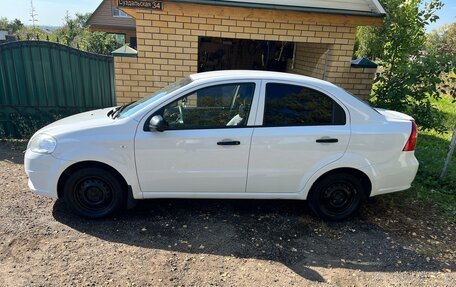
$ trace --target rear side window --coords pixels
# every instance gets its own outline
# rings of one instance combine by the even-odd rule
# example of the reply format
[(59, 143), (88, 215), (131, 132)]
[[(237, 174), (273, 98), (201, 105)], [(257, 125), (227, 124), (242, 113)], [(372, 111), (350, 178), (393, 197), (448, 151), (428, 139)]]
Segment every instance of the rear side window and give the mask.
[(266, 87), (266, 93), (263, 126), (308, 126), (331, 125), (346, 125), (346, 117), (345, 112), (340, 105), (331, 98), (321, 92), (305, 87), (294, 85), (274, 83), (268, 83)]

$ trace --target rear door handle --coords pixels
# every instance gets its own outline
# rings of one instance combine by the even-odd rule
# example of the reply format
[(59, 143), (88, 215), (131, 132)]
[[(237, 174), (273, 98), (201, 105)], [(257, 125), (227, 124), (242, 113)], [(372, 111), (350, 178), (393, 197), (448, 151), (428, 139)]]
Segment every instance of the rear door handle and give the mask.
[(316, 142), (319, 143), (338, 143), (338, 139), (334, 138), (323, 138), (321, 139), (317, 139)]
[(221, 141), (216, 143), (218, 144), (216, 145), (225, 146), (236, 146), (241, 144), (241, 142), (239, 141)]

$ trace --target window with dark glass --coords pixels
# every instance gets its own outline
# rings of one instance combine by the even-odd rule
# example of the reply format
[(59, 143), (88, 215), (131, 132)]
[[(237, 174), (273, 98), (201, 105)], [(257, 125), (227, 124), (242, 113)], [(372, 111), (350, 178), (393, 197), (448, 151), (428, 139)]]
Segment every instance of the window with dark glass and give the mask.
[(211, 128), (234, 127), (241, 127), (247, 124), (255, 89), (255, 84), (251, 83), (234, 84), (220, 85), (204, 88), (187, 95), (161, 109), (160, 113), (163, 117), (169, 129), (190, 129)]
[(328, 125), (346, 125), (346, 116), (342, 107), (332, 99), (326, 95), (318, 91), (305, 87), (294, 85), (274, 83), (269, 83), (266, 87), (266, 94), (264, 115), (263, 126), (305, 126)]

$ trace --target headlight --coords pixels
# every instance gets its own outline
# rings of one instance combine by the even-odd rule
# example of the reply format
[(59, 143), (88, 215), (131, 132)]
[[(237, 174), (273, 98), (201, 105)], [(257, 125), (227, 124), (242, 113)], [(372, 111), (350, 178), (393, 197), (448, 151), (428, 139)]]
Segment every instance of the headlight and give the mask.
[(49, 135), (45, 134), (39, 134), (35, 136), (34, 136), (29, 143), (28, 148), (33, 152), (44, 154), (51, 154), (55, 150), (57, 142), (56, 139)]

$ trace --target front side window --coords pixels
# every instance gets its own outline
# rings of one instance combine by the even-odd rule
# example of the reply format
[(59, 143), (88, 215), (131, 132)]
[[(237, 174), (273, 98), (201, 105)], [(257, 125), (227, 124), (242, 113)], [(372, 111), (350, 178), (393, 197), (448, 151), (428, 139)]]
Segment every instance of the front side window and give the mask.
[(168, 105), (161, 109), (158, 114), (162, 115), (167, 125), (169, 130), (184, 129), (220, 128), (233, 127), (239, 127), (246, 126), (250, 112), (255, 89), (255, 84), (251, 83), (241, 83), (237, 84), (230, 84), (213, 86), (201, 89), (191, 93)]
[(344, 110), (332, 99), (326, 95), (318, 91), (304, 87), (295, 85), (275, 83), (267, 83), (266, 90), (265, 106), (263, 124), (265, 126), (308, 126), (331, 125), (346, 125), (346, 116)]

